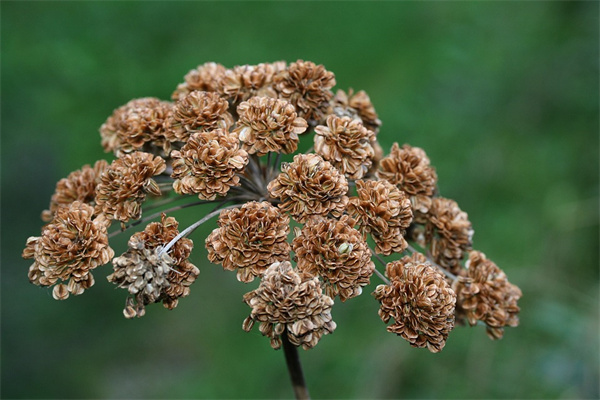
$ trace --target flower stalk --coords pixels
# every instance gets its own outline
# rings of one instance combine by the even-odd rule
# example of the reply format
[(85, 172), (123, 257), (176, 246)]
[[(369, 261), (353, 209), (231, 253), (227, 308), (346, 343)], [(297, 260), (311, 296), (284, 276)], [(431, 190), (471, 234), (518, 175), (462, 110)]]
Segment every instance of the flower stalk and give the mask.
[(285, 356), (286, 364), (290, 377), (296, 400), (306, 400), (310, 399), (309, 392), (305, 380), (299, 356), (297, 347), (290, 342), (286, 335), (282, 335), (281, 341)]

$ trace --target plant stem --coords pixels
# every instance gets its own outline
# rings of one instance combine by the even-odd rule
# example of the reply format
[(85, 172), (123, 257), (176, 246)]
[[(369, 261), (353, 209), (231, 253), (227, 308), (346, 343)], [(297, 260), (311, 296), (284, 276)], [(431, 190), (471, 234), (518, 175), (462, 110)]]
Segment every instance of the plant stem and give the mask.
[(308, 400), (310, 397), (304, 378), (302, 368), (298, 354), (297, 347), (291, 343), (288, 339), (286, 332), (281, 335), (282, 344), (288, 370), (292, 383), (296, 399), (301, 400)]

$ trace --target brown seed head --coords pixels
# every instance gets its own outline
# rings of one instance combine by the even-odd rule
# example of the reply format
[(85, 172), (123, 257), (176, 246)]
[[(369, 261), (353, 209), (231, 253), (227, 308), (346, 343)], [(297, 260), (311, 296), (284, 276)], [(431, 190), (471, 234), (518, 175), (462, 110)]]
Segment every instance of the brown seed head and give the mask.
[(464, 252), (471, 250), (472, 242), (473, 230), (467, 214), (460, 210), (457, 203), (453, 200), (440, 197), (432, 198), (431, 207), (426, 215), (427, 221), (425, 225), (425, 243), (431, 245), (431, 252), (434, 261), (454, 274), (459, 274), (461, 268), (460, 263), (464, 256)]
[(210, 131), (198, 132), (191, 135), (187, 143), (179, 151), (175, 150), (170, 154), (173, 160), (173, 172), (170, 176), (175, 179), (173, 186), (175, 191), (180, 194), (198, 194), (199, 199), (214, 200), (218, 195), (225, 196), (231, 187), (239, 185), (239, 178), (236, 173), (243, 170), (248, 161), (248, 155), (246, 151), (239, 148), (239, 141), (236, 134), (220, 129), (215, 129)]
[(114, 254), (108, 243), (107, 229), (110, 222), (102, 215), (94, 218), (94, 207), (76, 200), (69, 204), (58, 206), (52, 221), (43, 228), (41, 237), (30, 237), (23, 252), (23, 258), (29, 259), (33, 257), (34, 261), (29, 270), (29, 278), (32, 283), (41, 286), (51, 286), (61, 281), (53, 292), (54, 299), (66, 299), (71, 294), (78, 295), (95, 283), (91, 271), (98, 266), (108, 263)]
[(49, 210), (42, 211), (42, 220), (48, 222), (52, 220), (58, 207), (70, 204), (75, 201), (79, 201), (94, 206), (95, 204), (96, 187), (100, 180), (100, 176), (108, 167), (108, 163), (104, 160), (100, 160), (95, 163), (93, 168), (88, 165), (84, 165), (81, 169), (70, 173), (67, 178), (64, 178), (58, 181), (54, 194), (52, 195)]
[(402, 252), (408, 247), (404, 235), (412, 220), (412, 212), (409, 200), (405, 193), (387, 181), (356, 180), (357, 197), (350, 197), (348, 212), (357, 220), (360, 230), (365, 234), (370, 233), (376, 245), (376, 253), (388, 255), (394, 252)]
[(232, 116), (228, 111), (229, 104), (216, 93), (212, 92), (197, 91), (193, 91), (176, 102), (167, 123), (168, 127), (166, 134), (168, 140), (186, 142), (192, 133), (203, 131), (209, 131), (219, 128), (228, 131), (235, 121)]
[(297, 117), (294, 106), (286, 101), (264, 97), (253, 97), (243, 102), (236, 108), (239, 118), (233, 131), (243, 143), (243, 148), (251, 154), (264, 155), (270, 152), (282, 152), (288, 154), (296, 151), (298, 144), (298, 134), (304, 133), (307, 128), (307, 122), (302, 118)]
[(479, 321), (486, 323), (486, 332), (491, 339), (502, 339), (505, 326), (517, 327), (519, 323), (518, 314), (520, 310), (516, 303), (523, 294), (517, 286), (510, 283), (502, 270), (482, 253), (478, 251), (471, 251), (466, 263), (467, 271), (467, 276), (458, 278), (453, 285), (458, 296), (457, 305), (457, 316), (461, 319), (465, 318), (472, 327)]
[(161, 253), (161, 249), (179, 234), (177, 220), (162, 213), (161, 222), (150, 223), (143, 232), (135, 233), (128, 242), (129, 250), (113, 260), (114, 273), (108, 276), (108, 280), (123, 288), (127, 288), (130, 294), (134, 296), (135, 301), (127, 303), (124, 313), (127, 318), (140, 317), (145, 314), (145, 305), (162, 301), (165, 307), (171, 309), (177, 305), (179, 298), (187, 296), (190, 291), (189, 287), (195, 280), (199, 274), (198, 268), (191, 264), (188, 259), (194, 244), (190, 239), (182, 238), (175, 243), (168, 253)]
[(243, 322), (243, 329), (247, 331), (251, 330), (255, 322), (259, 322), (259, 329), (261, 333), (271, 339), (271, 345), (275, 350), (281, 347), (280, 335), (285, 334), (292, 344), (308, 349), (314, 347), (323, 335), (331, 333), (335, 330), (336, 325), (331, 316), (331, 308), (334, 301), (328, 296), (323, 294), (318, 278), (305, 273), (297, 273), (292, 267), (289, 261), (273, 263), (266, 271), (258, 288), (244, 295), (244, 302), (252, 308), (251, 315)]
[(170, 143), (165, 139), (166, 129), (166, 122), (172, 107), (172, 103), (150, 97), (132, 100), (115, 110), (113, 113), (101, 127), (100, 132), (102, 139), (102, 144), (106, 152), (112, 151), (118, 156), (123, 152), (127, 153), (137, 150), (142, 150), (150, 152), (162, 150), (166, 154), (170, 148)]
[(196, 90), (201, 91), (212, 92), (216, 91), (220, 81), (225, 74), (226, 68), (220, 64), (212, 62), (207, 62), (190, 71), (184, 77), (184, 83), (179, 84), (171, 97), (174, 101), (182, 99), (191, 92)]
[(365, 127), (377, 134), (381, 125), (381, 122), (369, 97), (366, 92), (362, 90), (354, 93), (353, 89), (349, 89), (347, 93), (343, 90), (339, 89), (331, 102), (331, 109), (330, 113), (342, 117), (347, 116), (356, 119), (356, 118), (360, 119)]
[(378, 285), (373, 295), (381, 304), (378, 316), (387, 324), (393, 318), (393, 323), (388, 326), (387, 330), (404, 338), (414, 347), (426, 347), (433, 353), (442, 351), (449, 333), (454, 328), (454, 315), (456, 300), (456, 295), (441, 273), (427, 261), (422, 254), (415, 253), (411, 256), (406, 256), (399, 260), (386, 264), (386, 274), (390, 280), (390, 285)]
[(271, 196), (281, 200), (279, 206), (282, 211), (290, 213), (294, 219), (300, 222), (304, 222), (313, 215), (326, 216), (330, 213), (334, 216), (340, 216), (346, 207), (348, 200), (347, 194), (348, 190), (348, 184), (346, 178), (334, 167), (320, 156), (313, 154), (299, 154), (294, 157), (293, 162), (289, 164), (285, 163), (281, 166), (282, 171), (277, 178), (269, 183), (268, 189)]
[(374, 154), (374, 150), (371, 143), (375, 138), (375, 134), (371, 131), (365, 128), (360, 120), (353, 119), (349, 117), (338, 117), (334, 115), (330, 115), (327, 119), (327, 126), (320, 125), (315, 128), (314, 148), (316, 153), (320, 155), (341, 171), (347, 177), (351, 179), (360, 179), (367, 173), (371, 165)]
[(278, 94), (279, 98), (287, 100), (295, 106), (299, 116), (314, 124), (319, 123), (323, 120), (329, 106), (329, 102), (333, 95), (331, 90), (336, 84), (334, 73), (328, 71), (321, 65), (317, 65), (309, 61), (298, 60), (297, 62), (291, 63), (287, 69), (274, 76), (274, 87)]
[(326, 218), (314, 218), (308, 221), (299, 234), (292, 242), (292, 249), (296, 254), (298, 270), (304, 272), (322, 277), (324, 284), (325, 293), (332, 298), (338, 295), (341, 301), (360, 295), (363, 287), (369, 284), (369, 280), (375, 268), (371, 258), (371, 252), (361, 233), (354, 228), (355, 222), (351, 217), (344, 215), (338, 220)]
[(225, 71), (224, 76), (220, 79), (217, 90), (222, 97), (229, 100), (234, 104), (238, 104), (255, 96), (276, 98), (277, 94), (273, 87), (273, 77), (277, 74), (286, 69), (286, 62), (276, 62), (274, 63), (263, 63), (256, 65), (241, 65)]
[(435, 169), (430, 165), (430, 161), (426, 154), (421, 148), (405, 145), (401, 148), (395, 142), (391, 149), (390, 154), (379, 161), (379, 168), (376, 175), (381, 179), (387, 180), (398, 187), (409, 195), (413, 204), (413, 211), (415, 211), (415, 218), (421, 222), (423, 213), (425, 214), (431, 204), (431, 197), (435, 194), (437, 185), (437, 175)]
[(145, 199), (147, 193), (160, 195), (160, 190), (152, 177), (161, 173), (166, 169), (166, 163), (161, 157), (142, 152), (136, 152), (129, 154), (125, 154), (121, 158), (114, 160), (101, 176), (96, 192), (96, 203), (98, 208), (110, 218), (126, 222), (130, 219), (138, 219), (141, 215), (141, 205)]
[(262, 275), (268, 266), (275, 262), (289, 260), (290, 244), (286, 241), (289, 233), (289, 218), (268, 202), (248, 202), (241, 207), (221, 211), (218, 222), (219, 228), (215, 229), (206, 239), (206, 247), (208, 251), (208, 258), (212, 263), (222, 264), (224, 269), (233, 271), (237, 269), (237, 279), (242, 282), (250, 282), (257, 276)]

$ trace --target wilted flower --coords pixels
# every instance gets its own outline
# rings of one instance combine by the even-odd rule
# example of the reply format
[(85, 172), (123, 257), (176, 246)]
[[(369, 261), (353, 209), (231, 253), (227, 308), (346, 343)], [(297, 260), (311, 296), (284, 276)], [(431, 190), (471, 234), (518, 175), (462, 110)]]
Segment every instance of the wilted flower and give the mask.
[(295, 346), (302, 346), (305, 350), (314, 347), (323, 335), (331, 333), (335, 330), (336, 325), (331, 316), (331, 308), (334, 301), (328, 296), (323, 294), (318, 278), (308, 274), (298, 273), (293, 269), (290, 262), (285, 261), (273, 263), (266, 271), (258, 288), (244, 295), (244, 300), (252, 309), (251, 315), (244, 320), (243, 327), (244, 331), (250, 331), (255, 323), (259, 321), (259, 329), (261, 333), (271, 339), (271, 346), (275, 349), (281, 348), (281, 340), (280, 335), (287, 335), (288, 340)]
[(299, 154), (294, 157), (292, 164), (283, 163), (281, 167), (282, 171), (277, 178), (269, 183), (268, 190), (271, 196), (281, 200), (279, 206), (282, 211), (289, 212), (296, 221), (304, 222), (311, 216), (326, 216), (330, 213), (334, 216), (340, 216), (347, 205), (348, 199), (346, 195), (348, 191), (348, 184), (346, 178), (328, 162), (323, 160), (319, 155), (309, 154)]
[(248, 202), (241, 207), (221, 211), (218, 222), (219, 228), (215, 229), (206, 239), (206, 247), (208, 251), (208, 257), (211, 262), (221, 264), (225, 270), (237, 270), (237, 280), (244, 282), (250, 282), (257, 276), (262, 275), (268, 266), (275, 262), (289, 260), (290, 244), (286, 241), (289, 233), (289, 218), (268, 202)]
[(425, 227), (425, 243), (431, 246), (430, 250), (434, 261), (454, 274), (458, 274), (461, 268), (460, 262), (463, 258), (465, 252), (471, 249), (472, 243), (473, 230), (467, 214), (460, 210), (457, 203), (453, 200), (440, 197), (433, 198), (431, 208), (426, 216), (427, 220)]
[(22, 256), (27, 259), (33, 258), (34, 262), (29, 269), (29, 278), (32, 283), (41, 286), (51, 286), (57, 284), (53, 291), (53, 298), (62, 300), (67, 298), (69, 294), (78, 295), (93, 285), (95, 280), (90, 272), (98, 266), (108, 263), (114, 254), (108, 243), (107, 229), (111, 222), (102, 215), (94, 218), (94, 207), (79, 201), (75, 201), (69, 204), (58, 206), (52, 221), (43, 228), (41, 237), (29, 237)]
[(415, 212), (415, 218), (421, 221), (423, 214), (427, 213), (431, 204), (431, 198), (436, 191), (437, 179), (437, 175), (435, 169), (430, 165), (430, 161), (426, 154), (421, 148), (404, 145), (401, 149), (397, 143), (394, 143), (392, 147), (389, 155), (380, 160), (377, 175), (380, 179), (384, 179), (397, 186), (411, 197), (411, 201)]
[(360, 120), (355, 120), (348, 117), (338, 117), (334, 115), (330, 115), (327, 119), (327, 126), (320, 125), (315, 128), (315, 137), (314, 141), (315, 152), (331, 163), (337, 168), (347, 177), (351, 179), (360, 179), (365, 175), (371, 166), (374, 155), (374, 150), (371, 143), (375, 136), (373, 132), (365, 128)]
[(272, 86), (274, 76), (287, 68), (285, 62), (276, 62), (274, 63), (263, 63), (256, 65), (242, 65), (226, 70), (218, 83), (217, 90), (222, 97), (229, 100), (234, 104), (247, 100), (252, 97), (256, 96), (277, 98), (277, 93)]
[(478, 251), (471, 251), (466, 263), (467, 271), (467, 276), (458, 278), (453, 285), (458, 296), (457, 305), (457, 313), (459, 318), (465, 318), (471, 326), (475, 326), (478, 320), (486, 324), (486, 332), (491, 339), (500, 339), (503, 335), (505, 326), (517, 327), (519, 323), (518, 314), (520, 310), (517, 303), (522, 294), (518, 287), (510, 283), (502, 270), (482, 253)]
[(129, 239), (127, 252), (113, 260), (114, 271), (107, 279), (120, 287), (126, 288), (135, 300), (128, 300), (123, 314), (128, 318), (139, 317), (145, 315), (145, 305), (161, 301), (168, 310), (176, 307), (179, 297), (186, 297), (189, 293), (189, 287), (197, 277), (200, 270), (188, 261), (194, 243), (188, 238), (180, 238), (168, 252), (163, 252), (164, 247), (179, 234), (177, 220), (162, 213), (161, 221), (148, 224), (144, 231), (135, 234)]
[(334, 74), (326, 70), (323, 65), (317, 65), (309, 61), (298, 60), (297, 62), (291, 63), (287, 69), (274, 76), (274, 87), (278, 94), (279, 98), (287, 100), (295, 106), (299, 116), (312, 123), (318, 123), (322, 121), (329, 106), (329, 102), (333, 95), (331, 89), (336, 83)]
[(372, 131), (376, 134), (381, 126), (381, 122), (369, 97), (363, 89), (355, 93), (354, 93), (353, 89), (349, 89), (347, 93), (343, 90), (339, 89), (332, 100), (332, 109), (330, 113), (342, 117), (347, 116), (352, 118), (361, 120), (363, 124), (367, 129)]
[(456, 300), (456, 295), (442, 274), (426, 260), (422, 254), (416, 252), (411, 256), (405, 256), (401, 260), (388, 263), (386, 267), (386, 274), (390, 280), (390, 284), (378, 286), (373, 294), (381, 304), (379, 315), (386, 325), (393, 318), (393, 323), (387, 327), (387, 331), (398, 334), (405, 339), (414, 347), (427, 347), (430, 351), (435, 353), (442, 350), (449, 333), (454, 328), (454, 315)]
[(413, 216), (409, 199), (404, 193), (387, 181), (356, 180), (357, 197), (350, 197), (348, 211), (357, 221), (360, 228), (365, 234), (370, 233), (376, 245), (376, 253), (388, 255), (394, 252), (401, 252), (406, 249), (407, 243), (404, 237), (406, 230), (410, 225)]
[(226, 69), (223, 65), (213, 62), (207, 62), (188, 72), (184, 78), (184, 82), (178, 85), (171, 97), (174, 101), (180, 100), (193, 91), (201, 91), (212, 92), (216, 91), (218, 85), (225, 73)]
[(198, 194), (199, 199), (213, 200), (218, 195), (225, 196), (231, 187), (239, 185), (239, 177), (235, 174), (242, 170), (248, 161), (248, 154), (243, 150), (239, 148), (239, 141), (236, 135), (220, 129), (194, 133), (180, 151), (174, 150), (171, 154), (173, 161), (173, 172), (170, 176), (175, 179), (173, 187), (178, 194)]
[(298, 271), (320, 276), (323, 280), (325, 293), (332, 298), (338, 295), (341, 301), (360, 295), (363, 287), (369, 284), (369, 279), (375, 268), (371, 258), (371, 252), (361, 233), (354, 228), (355, 222), (351, 217), (344, 215), (339, 220), (316, 217), (308, 221), (297, 237), (293, 240), (292, 249), (296, 254)]
[(96, 203), (98, 208), (110, 218), (126, 222), (131, 219), (138, 219), (141, 215), (141, 205), (145, 199), (147, 193), (159, 196), (161, 192), (157, 184), (152, 177), (161, 173), (166, 169), (166, 163), (161, 157), (142, 152), (136, 152), (129, 154), (125, 154), (121, 158), (114, 160), (101, 176), (100, 181), (96, 189)]
[(192, 133), (203, 131), (208, 131), (220, 128), (227, 132), (234, 122), (232, 115), (228, 111), (228, 102), (220, 97), (216, 92), (193, 91), (176, 102), (168, 120), (168, 129), (166, 133), (168, 140), (186, 142)]
[(70, 173), (67, 177), (58, 181), (54, 194), (52, 195), (49, 210), (42, 211), (42, 219), (47, 222), (52, 220), (57, 209), (61, 206), (68, 205), (75, 201), (79, 201), (93, 206), (95, 205), (96, 187), (100, 180), (100, 176), (108, 168), (108, 163), (104, 160), (100, 160), (95, 163), (93, 168), (88, 165), (84, 165), (81, 169)]
[(306, 131), (307, 127), (306, 120), (298, 117), (294, 107), (287, 101), (264, 97), (253, 97), (243, 102), (236, 108), (239, 118), (233, 131), (243, 143), (243, 148), (251, 154), (264, 155), (270, 152), (282, 152), (288, 154), (296, 151), (299, 139), (297, 135)]
[(139, 150), (150, 152), (162, 149), (166, 154), (171, 146), (165, 137), (166, 131), (166, 122), (173, 104), (153, 97), (133, 99), (117, 109), (113, 113), (101, 127), (100, 132), (104, 149), (119, 155), (123, 152), (128, 152)]

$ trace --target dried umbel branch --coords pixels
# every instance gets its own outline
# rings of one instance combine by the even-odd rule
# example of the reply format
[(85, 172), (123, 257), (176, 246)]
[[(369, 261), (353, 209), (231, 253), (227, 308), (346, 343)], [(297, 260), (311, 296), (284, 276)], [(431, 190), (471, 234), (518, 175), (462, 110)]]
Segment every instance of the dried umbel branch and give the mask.
[[(144, 316), (149, 305), (160, 302), (168, 309), (175, 308), (180, 298), (187, 296), (200, 271), (190, 260), (193, 244), (186, 236), (217, 215), (217, 227), (204, 239), (209, 261), (235, 273), (240, 282), (260, 281), (256, 289), (248, 292), (242, 300), (252, 309), (242, 328), (248, 332), (256, 322), (275, 350), (283, 346), (297, 396), (308, 397), (295, 346), (310, 349), (337, 327), (332, 317), (333, 303), (358, 297), (376, 275), (383, 281), (372, 293), (380, 305), (379, 314), (389, 331), (403, 337), (413, 346), (441, 352), (455, 323), (485, 326), (491, 339), (501, 339), (507, 326), (518, 326), (520, 289), (508, 281), (505, 273), (473, 246), (473, 226), (456, 201), (439, 195), (437, 172), (422, 148), (394, 143), (387, 155), (378, 140), (382, 123), (366, 91), (338, 90), (334, 96), (335, 76), (322, 65), (302, 60), (288, 64), (282, 61), (229, 68), (210, 61), (190, 71), (172, 93), (172, 102), (150, 97), (131, 100), (115, 110), (100, 127), (101, 145), (116, 159), (85, 166), (59, 181), (42, 218), (46, 223), (39, 237), (29, 237), (22, 257), (34, 260), (28, 272), (31, 283), (53, 288), (53, 297), (61, 300), (90, 288), (95, 283), (91, 271), (112, 262), (108, 280), (127, 292), (123, 314), (128, 318)], [(211, 202), (217, 207), (180, 230), (173, 215), (177, 210)], [(108, 240), (144, 222), (146, 228), (130, 236), (126, 250), (116, 258)], [(297, 152), (301, 140), (313, 140), (311, 149), (303, 153)], [(373, 260), (385, 266), (385, 275), (378, 271)], [(170, 205), (179, 198), (188, 202)]]

